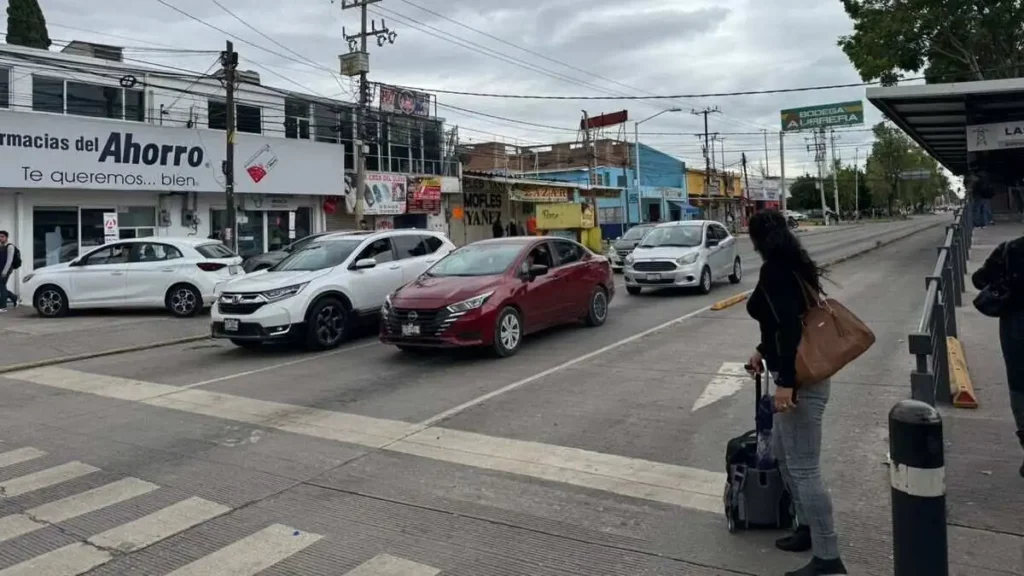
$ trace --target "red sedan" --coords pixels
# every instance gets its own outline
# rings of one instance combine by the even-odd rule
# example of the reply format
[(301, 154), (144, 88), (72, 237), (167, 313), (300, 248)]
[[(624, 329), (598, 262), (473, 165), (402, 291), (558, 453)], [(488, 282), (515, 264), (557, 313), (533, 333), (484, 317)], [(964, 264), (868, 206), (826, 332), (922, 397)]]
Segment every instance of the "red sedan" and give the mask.
[(441, 260), (416, 280), (404, 286), (387, 297), (382, 311), (380, 341), (408, 350), (424, 348), (491, 347), (498, 356), (505, 357), (517, 353), (524, 336), (554, 326), (582, 321), (590, 326), (601, 326), (606, 320), (610, 301), (614, 294), (613, 274), (608, 260), (572, 240), (544, 237), (512, 237), (477, 242), (457, 250)]

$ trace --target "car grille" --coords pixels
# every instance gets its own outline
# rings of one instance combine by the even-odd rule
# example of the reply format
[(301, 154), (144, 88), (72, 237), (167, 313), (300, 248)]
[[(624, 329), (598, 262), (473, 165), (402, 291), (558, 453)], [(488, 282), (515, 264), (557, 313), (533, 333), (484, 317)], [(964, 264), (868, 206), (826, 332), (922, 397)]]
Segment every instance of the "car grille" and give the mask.
[(675, 270), (677, 267), (675, 263), (667, 261), (638, 261), (633, 263), (633, 270), (641, 272), (666, 272)]
[(248, 315), (253, 313), (263, 307), (266, 303), (265, 299), (261, 296), (256, 294), (238, 294), (224, 293), (218, 300), (217, 304), (219, 312), (223, 314), (242, 315)]
[(420, 309), (392, 308), (384, 313), (384, 327), (388, 335), (402, 336), (402, 325), (415, 325), (419, 327), (420, 332), (418, 336), (405, 336), (411, 339), (436, 337), (442, 335), (464, 312), (449, 313), (446, 309)]

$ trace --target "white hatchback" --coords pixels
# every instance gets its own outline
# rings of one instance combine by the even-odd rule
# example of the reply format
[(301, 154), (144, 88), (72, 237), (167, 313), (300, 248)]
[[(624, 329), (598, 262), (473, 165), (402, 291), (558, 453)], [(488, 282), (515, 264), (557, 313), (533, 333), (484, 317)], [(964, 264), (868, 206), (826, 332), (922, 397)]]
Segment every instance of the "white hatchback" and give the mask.
[(646, 234), (643, 240), (625, 260), (624, 274), (627, 292), (633, 295), (640, 294), (644, 287), (698, 287), (703, 294), (710, 292), (715, 281), (726, 279), (735, 284), (742, 280), (742, 265), (738, 253), (736, 240), (722, 224), (712, 221), (680, 221), (660, 224)]
[(241, 267), (242, 259), (217, 240), (191, 238), (149, 237), (116, 241), (93, 249), (69, 262), (36, 269), (24, 277), (21, 295), (31, 298), (32, 305), (42, 317), (62, 317), (72, 309), (103, 308), (166, 308), (177, 317), (193, 316), (212, 304), (219, 285), (244, 274)]

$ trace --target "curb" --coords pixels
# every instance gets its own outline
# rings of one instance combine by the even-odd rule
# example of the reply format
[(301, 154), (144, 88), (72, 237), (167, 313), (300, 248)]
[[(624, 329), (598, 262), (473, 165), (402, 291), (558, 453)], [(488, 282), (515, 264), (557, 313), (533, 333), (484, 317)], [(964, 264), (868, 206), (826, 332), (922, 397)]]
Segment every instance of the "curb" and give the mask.
[(950, 389), (953, 406), (957, 408), (977, 409), (979, 405), (968, 370), (964, 348), (959, 340), (953, 337), (947, 337), (947, 350), (950, 379)]
[(180, 344), (207, 340), (211, 336), (205, 335), (192, 336), (137, 345), (95, 352), (90, 352), (67, 356), (45, 359), (17, 364), (0, 366), (0, 375), (19, 371), (48, 366), (121, 354), (148, 350)]
[(745, 292), (732, 296), (714, 303), (710, 309), (714, 311), (722, 310), (744, 301), (749, 295)]

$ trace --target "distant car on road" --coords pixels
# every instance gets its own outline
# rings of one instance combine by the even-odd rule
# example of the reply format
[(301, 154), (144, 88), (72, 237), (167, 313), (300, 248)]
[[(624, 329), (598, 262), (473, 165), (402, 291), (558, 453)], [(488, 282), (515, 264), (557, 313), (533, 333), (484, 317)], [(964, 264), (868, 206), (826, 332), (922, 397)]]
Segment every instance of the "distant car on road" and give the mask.
[(627, 292), (632, 295), (639, 295), (645, 287), (698, 287), (702, 293), (709, 293), (715, 281), (728, 278), (731, 283), (740, 283), (742, 276), (742, 265), (738, 253), (736, 240), (721, 223), (710, 221), (682, 221), (660, 224), (648, 233), (630, 256), (626, 257), (624, 273)]
[(103, 308), (166, 308), (177, 317), (191, 317), (213, 303), (218, 286), (244, 274), (241, 265), (242, 259), (217, 240), (189, 238), (147, 237), (113, 242), (93, 249), (67, 263), (39, 268), (24, 277), (21, 294), (30, 297), (39, 315), (46, 317), (64, 316), (72, 309)]
[(425, 348), (490, 347), (498, 357), (511, 356), (519, 350), (524, 336), (554, 326), (582, 321), (591, 327), (605, 324), (615, 289), (614, 277), (607, 259), (568, 239), (541, 237), (511, 237), (476, 242), (454, 252), (429, 269), (422, 276), (387, 296), (382, 311), (380, 341), (407, 351)]
[(314, 240), (332, 232), (323, 232), (303, 237), (280, 249), (249, 257), (244, 260), (243, 267), (246, 273), (250, 273), (256, 271), (269, 269), (288, 256), (288, 255), (301, 249)]
[(262, 342), (296, 340), (313, 349), (329, 349), (342, 344), (358, 318), (375, 318), (380, 312), (386, 295), (417, 277), (456, 247), (443, 234), (424, 230), (393, 230), (332, 233), (321, 236), (267, 270), (256, 272), (225, 286), (211, 313), (211, 333), (214, 338), (224, 338), (241, 347), (257, 348)]
[(643, 238), (645, 234), (654, 228), (656, 224), (639, 224), (629, 229), (622, 237), (617, 239), (612, 242), (608, 252), (608, 257), (611, 263), (613, 270), (619, 272), (623, 269), (625, 258), (633, 251)]

